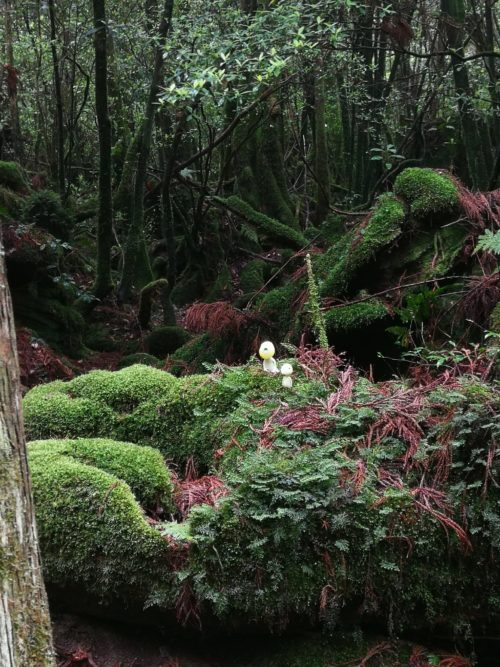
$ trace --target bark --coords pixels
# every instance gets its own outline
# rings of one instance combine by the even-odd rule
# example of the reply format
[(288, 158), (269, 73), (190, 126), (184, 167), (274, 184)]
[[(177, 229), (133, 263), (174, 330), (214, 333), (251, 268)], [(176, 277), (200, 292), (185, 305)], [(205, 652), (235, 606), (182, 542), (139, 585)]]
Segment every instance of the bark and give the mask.
[(463, 62), (464, 50), (463, 44), (465, 13), (465, 5), (463, 0), (441, 0), (441, 9), (449, 47), (456, 53), (451, 58), (455, 88), (458, 99), (458, 105), (462, 134), (462, 139), (465, 150), (468, 170), (471, 183), (475, 188), (482, 189), (487, 187), (489, 180), (487, 165), (487, 157), (491, 160), (491, 155), (487, 156), (488, 146), (483, 142), (481, 129), (476, 118), (471, 98), (471, 89), (467, 65)]
[(130, 225), (124, 255), (124, 262), (118, 296), (120, 301), (125, 302), (130, 300), (136, 274), (137, 265), (143, 256), (144, 238), (144, 191), (147, 173), (147, 165), (150, 153), (156, 108), (159, 94), (163, 67), (163, 46), (170, 29), (173, 10), (174, 0), (165, 0), (159, 31), (159, 43), (155, 50), (155, 60), (148, 98), (140, 133), (134, 189), (132, 196)]
[(112, 228), (113, 222), (112, 177), (112, 129), (108, 107), (108, 78), (107, 33), (105, 0), (93, 0), (94, 20), (95, 33), (94, 37), (96, 62), (95, 67), (95, 84), (96, 108), (99, 136), (99, 203), (97, 237), (97, 262), (96, 277), (94, 289), (95, 295), (99, 298), (105, 297), (111, 291), (111, 252), (113, 236)]
[(2, 243), (0, 237), (0, 666), (5, 667), (51, 667), (55, 666), (47, 601), (42, 577), (35, 521), (22, 420), (20, 385), (12, 308), (6, 277)]
[(329, 213), (330, 201), (330, 177), (329, 162), (328, 141), (326, 127), (325, 107), (326, 103), (325, 96), (325, 83), (324, 78), (320, 78), (315, 85), (315, 98), (314, 102), (315, 118), (315, 134), (314, 167), (317, 187), (316, 198), (317, 204), (315, 218), (315, 222), (317, 225), (322, 223)]

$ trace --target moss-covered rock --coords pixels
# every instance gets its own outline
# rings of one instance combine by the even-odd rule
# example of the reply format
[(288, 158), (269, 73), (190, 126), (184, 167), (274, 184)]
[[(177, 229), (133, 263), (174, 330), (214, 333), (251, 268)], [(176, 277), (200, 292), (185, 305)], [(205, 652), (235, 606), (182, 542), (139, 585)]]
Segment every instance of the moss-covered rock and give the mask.
[(15, 162), (7, 161), (0, 161), (0, 185), (4, 186), (15, 191), (22, 191), (27, 189), (27, 179), (20, 165)]
[(73, 398), (66, 394), (58, 391), (51, 391), (47, 388), (44, 392), (33, 390), (28, 393), (24, 400), (24, 415), (26, 432), (28, 439), (37, 439), (58, 437), (70, 438), (108, 436), (113, 433), (115, 418), (113, 411), (107, 405), (85, 398)]
[(149, 353), (154, 356), (159, 358), (163, 358), (169, 354), (171, 354), (187, 343), (191, 337), (189, 333), (180, 327), (174, 326), (163, 326), (155, 329), (148, 335), (145, 342)]
[(173, 494), (173, 485), (170, 474), (159, 451), (149, 447), (139, 446), (135, 444), (106, 439), (79, 439), (73, 440), (64, 439), (60, 440), (46, 440), (32, 441), (29, 445), (30, 462), (37, 458), (42, 462), (47, 462), (64, 456), (111, 474), (127, 483), (139, 503), (144, 507), (153, 508), (160, 506), (167, 512), (173, 512), (172, 492)]
[(97, 370), (78, 377), (70, 382), (70, 390), (73, 396), (91, 401), (97, 404), (109, 407), (118, 412), (129, 412), (142, 402), (149, 400), (152, 396), (159, 397), (166, 394), (178, 381), (174, 376), (161, 370), (144, 365), (137, 364), (115, 372), (111, 371)]
[(66, 455), (45, 453), (43, 444), (38, 443), (28, 450), (36, 510), (36, 516), (43, 559), (45, 581), (50, 584), (76, 586), (81, 585), (87, 593), (95, 594), (104, 602), (114, 602), (118, 599), (126, 604), (145, 606), (150, 598), (168, 597), (170, 589), (168, 544), (159, 533), (147, 523), (142, 509), (127, 483), (115, 475)]
[(218, 269), (216, 278), (209, 290), (204, 300), (208, 303), (212, 303), (221, 300), (226, 300), (231, 296), (233, 289), (233, 278), (230, 270), (226, 263), (224, 264)]
[(214, 365), (217, 361), (225, 359), (230, 342), (222, 338), (217, 338), (208, 333), (195, 337), (179, 348), (170, 356), (169, 360), (171, 372), (176, 375), (180, 375), (190, 373), (203, 373), (208, 371), (205, 365)]
[(295, 310), (292, 303), (300, 291), (300, 287), (297, 283), (291, 282), (289, 284), (273, 289), (259, 297), (256, 301), (256, 307), (260, 315), (264, 318), (269, 321), (270, 328), (275, 329), (279, 338), (284, 339), (293, 327), (293, 319)]
[(164, 363), (156, 357), (150, 354), (141, 352), (137, 352), (123, 357), (120, 361), (118, 365), (119, 370), (124, 368), (138, 364), (143, 365), (154, 367), (159, 367)]
[(267, 266), (265, 260), (255, 259), (248, 262), (243, 268), (240, 275), (240, 286), (244, 294), (251, 294), (256, 292), (264, 286), (266, 280)]
[(442, 214), (450, 215), (454, 209), (458, 206), (459, 200), (458, 188), (448, 175), (428, 168), (408, 168), (399, 174), (394, 184), (394, 193), (408, 204), (412, 215), (418, 219), (431, 218), (435, 215)]

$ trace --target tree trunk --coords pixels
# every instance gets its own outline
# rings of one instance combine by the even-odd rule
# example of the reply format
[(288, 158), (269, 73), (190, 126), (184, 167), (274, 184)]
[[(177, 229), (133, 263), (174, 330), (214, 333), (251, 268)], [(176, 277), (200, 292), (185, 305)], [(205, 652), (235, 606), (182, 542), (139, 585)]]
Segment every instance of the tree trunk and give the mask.
[(129, 231), (124, 254), (124, 261), (121, 280), (118, 295), (120, 301), (125, 302), (130, 300), (136, 272), (136, 267), (141, 254), (141, 248), (144, 244), (144, 191), (147, 172), (147, 166), (151, 146), (154, 123), (163, 67), (163, 45), (170, 29), (174, 0), (165, 0), (159, 31), (159, 41), (155, 51), (155, 61), (145, 113), (140, 132), (134, 190), (132, 196), (131, 214)]
[(94, 289), (95, 295), (99, 298), (105, 297), (111, 290), (111, 259), (113, 212), (112, 191), (112, 130), (108, 107), (107, 54), (107, 28), (106, 21), (105, 0), (93, 0), (94, 20), (95, 33), (94, 37), (96, 62), (95, 67), (95, 87), (97, 119), (99, 131), (99, 205), (97, 235), (97, 262), (96, 277)]
[(22, 420), (20, 385), (12, 308), (6, 277), (2, 243), (0, 237), (0, 666), (5, 667), (54, 667), (50, 621), (41, 570), (36, 529)]
[(52, 58), (56, 105), (57, 137), (57, 170), (59, 191), (62, 198), (66, 197), (65, 186), (64, 141), (64, 128), (63, 107), (61, 83), (61, 79), (59, 67), (59, 59), (56, 46), (57, 35), (54, 0), (49, 0), (48, 3), (51, 31), (51, 48)]

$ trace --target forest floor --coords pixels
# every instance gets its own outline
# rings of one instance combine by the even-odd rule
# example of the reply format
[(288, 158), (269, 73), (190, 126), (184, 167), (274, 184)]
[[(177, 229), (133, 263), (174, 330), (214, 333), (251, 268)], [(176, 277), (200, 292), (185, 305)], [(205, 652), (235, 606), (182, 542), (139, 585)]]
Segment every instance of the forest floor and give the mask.
[(200, 649), (193, 653), (185, 647), (181, 649), (173, 645), (167, 636), (162, 636), (148, 628), (122, 625), (67, 613), (53, 613), (54, 641), (58, 656), (58, 667), (223, 667), (218, 661), (199, 658)]

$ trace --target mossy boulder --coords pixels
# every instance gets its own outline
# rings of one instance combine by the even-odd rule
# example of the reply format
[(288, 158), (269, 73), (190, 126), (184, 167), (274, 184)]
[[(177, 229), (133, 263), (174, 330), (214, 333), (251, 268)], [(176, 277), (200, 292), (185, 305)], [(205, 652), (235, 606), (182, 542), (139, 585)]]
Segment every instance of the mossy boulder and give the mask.
[(120, 361), (118, 365), (118, 369), (120, 370), (124, 368), (138, 364), (143, 365), (154, 367), (160, 367), (163, 362), (156, 357), (150, 354), (141, 352), (137, 352), (123, 357)]
[(205, 364), (212, 365), (217, 362), (225, 359), (230, 341), (206, 333), (195, 337), (179, 348), (169, 357), (169, 367), (171, 372), (176, 375), (181, 375), (189, 373), (200, 373), (209, 372)]
[(293, 319), (296, 308), (293, 307), (293, 302), (298, 295), (301, 287), (296, 283), (290, 282), (289, 284), (277, 287), (259, 296), (256, 302), (256, 307), (260, 315), (269, 322), (270, 328), (275, 330), (280, 339), (284, 339), (293, 327)]
[(32, 441), (29, 446), (30, 459), (40, 456), (40, 460), (48, 461), (64, 456), (111, 474), (127, 483), (137, 500), (143, 507), (152, 508), (160, 506), (167, 512), (174, 512), (172, 499), (173, 485), (170, 473), (159, 451), (146, 446), (106, 439), (61, 439)]
[[(65, 393), (61, 393), (57, 390), (50, 391), (48, 388), (39, 392), (36, 388), (27, 394), (24, 400), (24, 415), (26, 432), (28, 439), (54, 438), (52, 437), (71, 438), (107, 436), (113, 433), (115, 422), (115, 415), (111, 409), (104, 404), (85, 398), (73, 398)], [(60, 383), (67, 385), (71, 383)], [(55, 383), (59, 386), (59, 382)]]
[(7, 161), (0, 161), (0, 185), (4, 186), (15, 191), (22, 191), (26, 190), (28, 185), (26, 176), (20, 165), (15, 162)]
[(263, 260), (255, 259), (246, 263), (241, 272), (240, 277), (240, 287), (244, 294), (251, 294), (256, 292), (264, 286), (266, 279), (266, 275), (268, 275), (268, 264)]
[(180, 327), (174, 326), (163, 326), (155, 329), (148, 335), (145, 342), (149, 353), (155, 357), (162, 358), (174, 352), (187, 343), (191, 337), (189, 333)]
[[(119, 476), (124, 475), (149, 497), (156, 483), (148, 486), (141, 467), (145, 459), (155, 468), (152, 457), (155, 453), (143, 453), (135, 457), (121, 451), (126, 445), (114, 445), (100, 441), (100, 445), (106, 452), (106, 457), (100, 457), (98, 442), (87, 442), (81, 445), (76, 442), (63, 444), (38, 442), (28, 447), (29, 460), (44, 569), (45, 580), (49, 584), (60, 586), (82, 586), (86, 593), (95, 595), (104, 603), (120, 601), (126, 605), (144, 607), (150, 598), (168, 597), (171, 585), (168, 545), (159, 532), (147, 523), (143, 510), (129, 485)], [(164, 493), (168, 491), (168, 483), (166, 475), (160, 485)], [(114, 475), (98, 466), (116, 470)], [(163, 464), (158, 460), (158, 472)], [(138, 448), (132, 451), (138, 455)]]
[(399, 174), (394, 184), (394, 193), (408, 204), (413, 217), (420, 220), (438, 215), (451, 215), (459, 203), (459, 195), (457, 186), (447, 174), (427, 168), (408, 168)]
[(149, 400), (152, 396), (159, 397), (166, 394), (178, 381), (174, 376), (161, 370), (144, 365), (138, 364), (116, 371), (97, 370), (78, 377), (70, 382), (70, 390), (72, 395), (77, 398), (89, 400), (96, 404), (108, 407), (117, 412), (129, 412), (142, 402)]

